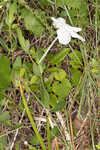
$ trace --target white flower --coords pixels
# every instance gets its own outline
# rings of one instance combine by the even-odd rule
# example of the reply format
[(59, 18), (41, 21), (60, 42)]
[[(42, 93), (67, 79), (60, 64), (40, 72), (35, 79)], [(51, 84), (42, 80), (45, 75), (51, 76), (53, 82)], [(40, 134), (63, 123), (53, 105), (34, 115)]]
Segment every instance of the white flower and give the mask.
[(28, 142), (26, 141), (24, 141), (24, 145), (28, 145)]
[(57, 35), (59, 42), (60, 43), (64, 45), (68, 44), (71, 40), (71, 37), (76, 38), (77, 38), (83, 42), (86, 40), (81, 36), (78, 34), (76, 33), (78, 32), (82, 30), (82, 29), (77, 27), (73, 27), (65, 23), (67, 22), (62, 18), (57, 18), (57, 19), (53, 17), (51, 17), (51, 18), (53, 22), (54, 27), (57, 28)]
[(66, 22), (63, 18), (59, 18), (55, 19), (56, 18), (52, 17), (51, 18), (53, 22), (54, 27), (57, 28), (57, 36), (52, 42), (45, 53), (44, 54), (39, 61), (38, 64), (40, 64), (44, 58), (45, 58), (47, 54), (50, 50), (51, 48), (58, 39), (60, 41), (58, 42), (64, 45), (66, 45), (71, 41), (71, 37), (76, 38), (77, 38), (83, 42), (86, 40), (81, 36), (78, 34), (76, 33), (82, 30), (80, 29), (82, 28), (75, 27), (69, 26), (71, 25), (66, 24)]

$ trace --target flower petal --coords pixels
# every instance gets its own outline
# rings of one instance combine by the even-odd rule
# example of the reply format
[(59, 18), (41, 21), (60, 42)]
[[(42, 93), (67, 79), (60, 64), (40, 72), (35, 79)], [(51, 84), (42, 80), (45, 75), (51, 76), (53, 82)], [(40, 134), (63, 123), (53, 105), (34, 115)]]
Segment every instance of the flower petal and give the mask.
[(71, 27), (71, 26), (67, 24), (67, 31), (69, 28), (70, 31), (79, 32), (83, 29), (76, 27)]
[(57, 35), (59, 42), (60, 43), (64, 45), (67, 45), (71, 40), (71, 36), (70, 32), (66, 31), (68, 30), (62, 29), (58, 29), (57, 31)]
[(71, 32), (71, 36), (74, 38), (77, 38), (83, 42), (85, 42), (85, 39), (81, 36), (75, 32)]
[(60, 28), (64, 28), (66, 25), (66, 21), (64, 19), (60, 17), (56, 19), (57, 18), (52, 17), (51, 18), (53, 22), (54, 27), (58, 29)]

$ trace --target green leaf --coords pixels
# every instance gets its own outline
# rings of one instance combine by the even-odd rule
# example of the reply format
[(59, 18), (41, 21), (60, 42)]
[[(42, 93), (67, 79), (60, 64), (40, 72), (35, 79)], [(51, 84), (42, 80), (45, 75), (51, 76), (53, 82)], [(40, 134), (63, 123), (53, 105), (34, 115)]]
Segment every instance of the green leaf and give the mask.
[(49, 72), (55, 72), (60, 70), (62, 68), (54, 67), (50, 67), (49, 69), (48, 67), (46, 71)]
[(62, 101), (61, 99), (61, 101), (56, 104), (56, 105), (52, 110), (52, 112), (56, 112), (61, 110), (65, 108), (66, 104), (65, 100)]
[(49, 106), (50, 99), (49, 94), (45, 88), (44, 85), (41, 84), (40, 87), (41, 101), (44, 106), (47, 107)]
[(69, 56), (71, 60), (70, 59), (70, 64), (71, 64), (73, 68), (78, 69), (76, 68), (81, 68), (82, 59), (82, 55), (80, 51), (76, 50), (74, 51), (73, 52), (69, 54)]
[(6, 88), (10, 85), (11, 81), (11, 75), (10, 70), (11, 72), (10, 67), (10, 61), (7, 56), (0, 56), (0, 89)]
[(7, 137), (5, 136), (3, 137), (1, 137), (0, 140), (0, 150), (5, 150), (7, 146)]
[(52, 88), (53, 92), (61, 98), (65, 98), (69, 93), (71, 89), (71, 85), (68, 79), (65, 79), (60, 83), (57, 81), (56, 80), (52, 86)]
[(55, 95), (51, 93), (50, 96), (50, 105), (53, 107), (55, 107), (57, 103), (58, 99), (57, 99), (56, 95)]
[(40, 144), (40, 142), (37, 137), (38, 136), (31, 136), (29, 142), (31, 143), (29, 144), (35, 145)]
[(72, 79), (72, 83), (74, 86), (78, 86), (77, 85), (79, 82), (80, 78), (82, 74), (79, 70), (75, 69), (72, 69), (71, 71)]
[(66, 0), (56, 0), (55, 3), (56, 1), (56, 6), (59, 7), (63, 7), (64, 5), (64, 1)]
[(17, 14), (17, 4), (15, 0), (14, 2), (10, 4), (9, 9), (9, 23), (12, 24), (15, 19), (15, 14)]
[(35, 14), (31, 14), (33, 13), (28, 10), (24, 8), (23, 10), (22, 8), (22, 17), (24, 18), (24, 22), (26, 29), (30, 31), (39, 36), (42, 34), (45, 29), (45, 28), (42, 22), (35, 16), (33, 15)]
[(1, 112), (0, 115), (0, 122), (5, 122), (3, 121), (9, 120), (10, 116), (8, 111), (4, 111), (6, 112)]
[(51, 130), (51, 139), (53, 139), (58, 136), (60, 132), (58, 126), (56, 126), (52, 129)]
[(1, 37), (0, 39), (0, 44), (4, 49), (4, 50), (8, 52), (9, 50), (10, 52), (10, 50), (7, 45)]
[(20, 145), (19, 142), (16, 142), (15, 145), (15, 149), (18, 150), (20, 149)]
[(33, 13), (34, 15), (35, 17), (36, 15), (36, 19), (39, 20), (42, 25), (45, 26), (44, 24), (46, 20), (45, 12), (38, 8), (39, 9), (35, 9)]
[(49, 59), (51, 59), (50, 62), (52, 64), (57, 64), (61, 62), (66, 56), (68, 54), (70, 50), (69, 48), (62, 48), (64, 49), (60, 49), (62, 50), (56, 54), (52, 57)]
[(22, 66), (21, 58), (22, 57), (18, 56), (15, 61), (13, 65), (13, 68), (11, 73), (12, 81), (14, 85), (14, 86), (18, 87), (20, 82), (20, 70)]
[(21, 68), (22, 65), (21, 58), (22, 57), (18, 56), (15, 61), (13, 65), (13, 69), (17, 69), (16, 70), (20, 68)]
[(39, 81), (39, 77), (35, 75), (33, 75), (30, 81), (30, 84), (35, 84)]
[(21, 5), (25, 6), (26, 4), (27, 3), (23, 0), (18, 0), (18, 3)]
[(18, 39), (21, 46), (24, 51), (28, 52), (28, 51), (30, 47), (30, 45), (29, 40), (25, 40), (21, 30), (19, 29), (21, 28), (17, 28)]
[(0, 6), (5, 6), (7, 3), (7, 1), (1, 1), (0, 4)]
[(40, 0), (40, 5), (44, 7), (49, 4), (48, 0)]
[(54, 74), (55, 79), (61, 81), (66, 78), (66, 73), (63, 69), (59, 69), (56, 73), (55, 71)]
[(34, 61), (33, 66), (33, 71), (35, 75), (40, 77), (41, 75), (39, 65), (37, 65)]
[(81, 6), (82, 4), (83, 6), (84, 1), (82, 0), (73, 0), (75, 1), (71, 0), (65, 0), (65, 5), (66, 5), (71, 8), (80, 8)]

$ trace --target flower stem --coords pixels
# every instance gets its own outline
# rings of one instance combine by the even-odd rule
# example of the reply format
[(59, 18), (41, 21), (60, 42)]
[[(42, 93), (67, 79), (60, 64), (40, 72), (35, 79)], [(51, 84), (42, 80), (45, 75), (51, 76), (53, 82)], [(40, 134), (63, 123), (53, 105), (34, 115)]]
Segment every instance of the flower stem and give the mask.
[(52, 42), (44, 54), (39, 61), (40, 62), (38, 63), (39, 65), (46, 56), (49, 51), (56, 41), (57, 41), (58, 37), (56, 37)]

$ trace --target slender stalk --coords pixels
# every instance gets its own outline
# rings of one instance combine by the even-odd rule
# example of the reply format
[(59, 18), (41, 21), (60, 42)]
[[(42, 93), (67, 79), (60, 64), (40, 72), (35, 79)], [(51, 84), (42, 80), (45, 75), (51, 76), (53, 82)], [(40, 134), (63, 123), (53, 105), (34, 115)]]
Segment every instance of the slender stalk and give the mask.
[(39, 65), (46, 56), (49, 51), (56, 41), (57, 41), (58, 37), (56, 37), (52, 42), (44, 54), (39, 61), (40, 62), (38, 63)]
[(96, 0), (95, 8), (96, 6), (95, 15), (95, 26), (96, 38), (96, 53), (98, 59), (98, 26), (97, 28), (98, 20), (97, 22), (98, 16), (98, 0)]
[(48, 146), (48, 150), (52, 150), (51, 149), (50, 136), (50, 126), (49, 119), (47, 119), (47, 134)]
[(33, 129), (36, 135), (40, 142), (41, 146), (43, 150), (46, 150), (45, 143), (44, 145), (43, 139), (39, 133), (36, 127), (36, 125), (33, 119), (29, 109), (25, 98), (24, 95), (21, 83), (20, 84), (20, 91), (22, 98), (23, 103), (27, 114), (30, 121)]
[(67, 14), (71, 24), (73, 27), (73, 23), (69, 13), (67, 7), (65, 5), (64, 8)]
[[(12, 150), (14, 146), (19, 130), (19, 127), (16, 131), (13, 141), (10, 147), (10, 150)], [(19, 124), (21, 124), (25, 113), (25, 108), (22, 113), (21, 118), (19, 121)], [(29, 97), (28, 96), (27, 103), (29, 101)]]
[(13, 130), (9, 131), (8, 132), (1, 135), (0, 134), (0, 138), (5, 137), (3, 136), (8, 136), (8, 135), (17, 131), (17, 129), (20, 129), (24, 127), (22, 126), (18, 128)]

